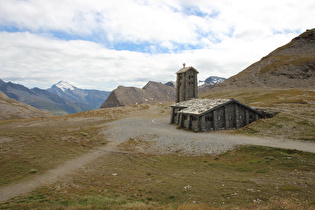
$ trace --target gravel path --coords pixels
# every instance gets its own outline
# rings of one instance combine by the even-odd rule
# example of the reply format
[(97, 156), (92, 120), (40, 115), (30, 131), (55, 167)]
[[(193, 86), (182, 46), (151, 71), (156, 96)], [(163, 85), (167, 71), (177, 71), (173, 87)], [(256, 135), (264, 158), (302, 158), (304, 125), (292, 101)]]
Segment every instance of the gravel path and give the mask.
[(216, 154), (221, 153), (234, 148), (240, 145), (248, 144), (291, 149), (295, 149), (315, 153), (315, 143), (299, 141), (266, 138), (252, 137), (237, 135), (220, 134), (213, 132), (197, 133), (181, 129), (177, 129), (175, 125), (169, 125), (169, 117), (163, 117), (161, 118), (152, 119), (134, 118), (127, 118), (110, 123), (108, 129), (103, 133), (112, 141), (118, 143), (122, 143), (132, 139), (132, 143), (136, 145), (136, 150), (146, 153), (158, 154), (162, 153), (166, 154), (175, 153), (183, 155), (193, 155)]

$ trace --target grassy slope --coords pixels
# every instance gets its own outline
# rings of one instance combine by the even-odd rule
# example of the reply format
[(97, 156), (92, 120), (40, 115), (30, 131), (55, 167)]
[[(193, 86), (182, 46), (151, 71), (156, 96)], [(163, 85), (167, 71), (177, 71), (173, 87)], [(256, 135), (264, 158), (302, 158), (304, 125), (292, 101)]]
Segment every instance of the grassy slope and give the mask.
[[(185, 157), (174, 155), (151, 155), (132, 153), (116, 153), (108, 154), (87, 166), (80, 169), (75, 176), (52, 185), (41, 188), (24, 197), (17, 197), (7, 202), (0, 204), (0, 208), (37, 208), (80, 209), (85, 208), (136, 209), (161, 208), (198, 209), (223, 207), (228, 208), (236, 207), (269, 209), (272, 207), (297, 209), (315, 206), (313, 197), (315, 182), (315, 154), (305, 153), (297, 151), (257, 147), (243, 147), (218, 156)], [(60, 117), (24, 120), (0, 121), (0, 137), (13, 140), (1, 144), (1, 159), (0, 166), (2, 170), (0, 175), (3, 185), (32, 176), (31, 169), (37, 169), (40, 174), (66, 160), (88, 151), (90, 146), (96, 146), (106, 143), (106, 139), (100, 134), (100, 130), (106, 126), (106, 122), (121, 118), (134, 113), (146, 115), (153, 110), (141, 105), (132, 107), (96, 110)], [(266, 105), (273, 102), (261, 92), (262, 96), (240, 93), (237, 98), (243, 102), (250, 98), (258, 97), (267, 98), (262, 100)], [(158, 106), (160, 115), (168, 115), (166, 106)]]
[(159, 156), (140, 154), (123, 153), (106, 155), (90, 165), (79, 170), (77, 175), (70, 180), (36, 190), (31, 195), (24, 197), (18, 197), (0, 206), (10, 208), (94, 208), (127, 209), (134, 208), (139, 209), (158, 208), (180, 208), (184, 209), (199, 208), (214, 208), (223, 207), (228, 208), (237, 207), (258, 208), (283, 207), (287, 206), (292, 209), (305, 208), (315, 205), (313, 198), (314, 184), (314, 154), (300, 152), (296, 151), (253, 147), (241, 147), (240, 149), (217, 156), (185, 157), (169, 155)]
[(290, 65), (297, 66), (306, 65), (310, 63), (314, 63), (315, 62), (315, 58), (314, 57), (298, 56), (280, 55), (276, 56), (275, 56), (268, 58), (266, 58), (267, 62), (268, 60), (272, 60), (269, 65), (264, 66), (259, 72), (259, 74), (264, 74), (268, 72), (273, 72), (277, 71), (280, 67), (282, 67), (286, 65)]
[[(106, 144), (106, 140), (100, 132), (105, 123), (126, 116), (128, 110), (116, 109), (104, 109), (84, 112), (71, 115), (46, 118), (23, 119), (17, 120), (0, 120), (0, 163), (1, 167), (0, 174), (0, 186), (32, 176), (29, 172), (33, 169), (37, 169), (38, 173), (42, 173), (51, 168), (55, 167), (65, 161), (89, 151), (90, 148), (101, 145)], [(137, 106), (129, 109), (138, 110)]]
[(276, 138), (283, 138), (304, 140), (315, 141), (315, 91), (306, 89), (271, 89), (265, 88), (263, 89), (237, 90), (232, 90), (214, 93), (210, 91), (202, 96), (204, 98), (233, 98), (252, 107), (269, 110), (275, 112), (279, 112), (275, 117), (268, 119), (262, 119), (251, 124), (241, 129), (233, 131), (226, 131), (231, 133), (248, 134), (253, 134), (261, 136), (268, 136)]

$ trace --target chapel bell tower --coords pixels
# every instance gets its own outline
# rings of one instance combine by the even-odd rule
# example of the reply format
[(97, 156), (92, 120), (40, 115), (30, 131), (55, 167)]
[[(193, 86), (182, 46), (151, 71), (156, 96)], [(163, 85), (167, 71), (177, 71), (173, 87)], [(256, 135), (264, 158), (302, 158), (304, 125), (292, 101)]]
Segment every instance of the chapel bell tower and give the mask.
[(176, 85), (176, 103), (188, 100), (195, 98), (198, 98), (198, 84), (197, 75), (199, 72), (194, 68), (190, 66), (191, 67), (186, 67), (186, 64), (184, 63), (182, 68), (177, 72), (176, 71), (177, 76)]

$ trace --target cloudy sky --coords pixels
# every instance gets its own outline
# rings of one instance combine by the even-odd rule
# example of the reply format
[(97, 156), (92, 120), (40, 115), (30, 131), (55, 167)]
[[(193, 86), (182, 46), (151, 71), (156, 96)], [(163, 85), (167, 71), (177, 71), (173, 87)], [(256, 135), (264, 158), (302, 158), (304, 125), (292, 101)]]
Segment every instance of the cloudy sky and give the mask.
[(315, 0), (307, 0), (182, 0), (0, 0), (0, 79), (25, 85), (30, 88), (34, 87), (47, 88), (61, 80), (66, 81), (80, 88), (107, 90), (114, 90), (118, 85), (142, 87), (149, 81), (166, 82), (175, 79), (175, 72), (180, 69), (184, 61), (189, 66), (194, 66), (199, 72), (199, 79), (202, 80), (210, 76), (221, 76), (227, 78), (236, 74), (278, 47), (283, 45), (307, 29), (314, 28)]

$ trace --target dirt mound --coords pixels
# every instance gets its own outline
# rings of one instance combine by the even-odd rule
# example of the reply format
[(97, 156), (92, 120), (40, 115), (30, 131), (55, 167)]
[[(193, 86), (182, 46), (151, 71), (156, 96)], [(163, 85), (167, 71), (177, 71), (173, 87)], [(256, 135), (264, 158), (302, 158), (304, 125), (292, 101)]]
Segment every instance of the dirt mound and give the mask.
[(311, 88), (315, 87), (315, 29), (311, 29), (303, 33), (284, 46), (280, 47), (261, 59), (261, 60), (253, 64), (238, 74), (232, 77), (215, 87), (210, 91), (217, 91), (241, 88), (259, 88), (263, 87), (278, 88)]

